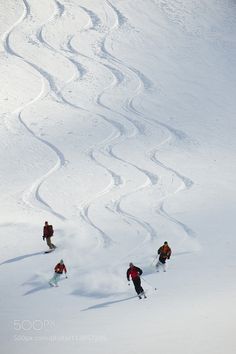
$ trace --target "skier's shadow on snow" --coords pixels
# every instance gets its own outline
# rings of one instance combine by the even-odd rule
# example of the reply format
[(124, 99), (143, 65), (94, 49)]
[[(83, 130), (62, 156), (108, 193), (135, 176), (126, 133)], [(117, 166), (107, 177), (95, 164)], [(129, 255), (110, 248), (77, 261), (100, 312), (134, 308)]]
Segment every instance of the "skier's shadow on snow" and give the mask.
[[(34, 281), (36, 282), (26, 283), (22, 285), (35, 285), (39, 284), (40, 285), (30, 290), (23, 294), (23, 296), (29, 295), (40, 291), (45, 290), (52, 289), (52, 287), (47, 283), (49, 282), (45, 283), (42, 283), (38, 281), (39, 282)], [(64, 280), (64, 278), (59, 280), (61, 281), (60, 282)]]
[(89, 307), (82, 310), (80, 311), (82, 312), (86, 311), (91, 310), (102, 308), (112, 305), (115, 303), (117, 303), (130, 300), (138, 297), (136, 296), (132, 296), (130, 297), (118, 300), (110, 301), (95, 305)]
[(35, 288), (30, 290), (23, 294), (23, 296), (29, 295), (37, 292), (40, 291), (44, 290), (49, 289), (51, 288), (49, 284), (43, 284)]
[(24, 255), (9, 259), (1, 263), (0, 264), (1, 265), (12, 263), (22, 260), (26, 258), (32, 257), (35, 256), (42, 254), (42, 252), (35, 252), (37, 253), (33, 253)]

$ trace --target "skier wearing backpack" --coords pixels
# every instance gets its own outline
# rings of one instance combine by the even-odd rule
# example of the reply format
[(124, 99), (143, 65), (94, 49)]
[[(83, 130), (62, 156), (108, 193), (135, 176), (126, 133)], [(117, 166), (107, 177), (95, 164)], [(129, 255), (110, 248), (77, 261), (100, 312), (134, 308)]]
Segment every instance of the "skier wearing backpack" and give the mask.
[(48, 225), (48, 223), (46, 220), (45, 223), (43, 230), (43, 240), (47, 239), (46, 240), (47, 244), (50, 250), (52, 250), (56, 248), (56, 247), (51, 241), (51, 237), (53, 236), (54, 232), (53, 227), (52, 225)]
[[(51, 286), (55, 286), (58, 287), (58, 282), (60, 278), (61, 274), (63, 274), (63, 271), (67, 274), (67, 271), (66, 267), (63, 261), (63, 259), (61, 259), (59, 263), (55, 266), (54, 271), (55, 271), (54, 275), (49, 282), (49, 283)], [(66, 274), (66, 278), (67, 278), (67, 276)]]
[(165, 241), (163, 245), (159, 248), (157, 254), (159, 255), (159, 259), (156, 265), (157, 270), (159, 273), (159, 269), (161, 265), (162, 267), (164, 272), (166, 272), (166, 260), (169, 259), (170, 259), (171, 253), (171, 248), (169, 246), (167, 241)]
[(141, 279), (140, 277), (142, 274), (143, 273), (141, 269), (133, 265), (133, 263), (131, 263), (130, 262), (129, 267), (127, 270), (127, 277), (128, 283), (130, 280), (130, 276), (132, 280), (135, 288), (136, 293), (138, 294), (140, 300), (142, 297), (143, 294), (145, 299), (146, 297), (145, 293), (141, 285)]

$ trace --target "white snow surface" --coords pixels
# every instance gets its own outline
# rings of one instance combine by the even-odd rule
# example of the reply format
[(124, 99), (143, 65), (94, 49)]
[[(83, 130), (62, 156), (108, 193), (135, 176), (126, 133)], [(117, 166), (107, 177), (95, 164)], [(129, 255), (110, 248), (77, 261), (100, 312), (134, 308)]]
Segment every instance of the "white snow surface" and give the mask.
[[(236, 0), (0, 0), (0, 28), (1, 34), (0, 57), (0, 119), (1, 162), (0, 173), (1, 217), (0, 231), (1, 235), (0, 266), (1, 354), (51, 353), (113, 354), (236, 354), (235, 326), (236, 310), (235, 204), (236, 146)], [(127, 285), (126, 272), (130, 261), (143, 269), (142, 284), (147, 293), (147, 299), (138, 300), (132, 285)], [(167, 240), (173, 253), (167, 265), (167, 272), (156, 272), (153, 261), (158, 248)], [(56, 252), (45, 255), (46, 246), (42, 239), (42, 231), (45, 220), (54, 225), (55, 233), (52, 241), (57, 245)], [(62, 257), (68, 269), (68, 279), (62, 277), (58, 289), (48, 286), (55, 265)]]

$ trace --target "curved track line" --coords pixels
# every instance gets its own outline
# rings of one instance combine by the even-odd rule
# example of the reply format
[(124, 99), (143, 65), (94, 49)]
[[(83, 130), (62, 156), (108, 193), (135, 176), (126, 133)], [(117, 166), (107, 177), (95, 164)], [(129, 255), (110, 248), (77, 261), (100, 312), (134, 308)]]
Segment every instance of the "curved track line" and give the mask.
[(57, 12), (55, 16), (55, 18), (60, 17), (62, 17), (65, 11), (65, 7), (62, 3), (57, 0), (54, 0), (55, 3), (57, 8)]
[(115, 27), (122, 28), (124, 25), (128, 25), (128, 19), (117, 9), (119, 8), (117, 8), (108, 0), (106, 0), (106, 2), (111, 9), (113, 10), (116, 15), (117, 20), (116, 25)]
[[(57, 156), (58, 161), (54, 167), (52, 167), (48, 173), (36, 180), (31, 187), (29, 191), (24, 193), (22, 199), (24, 202), (32, 207), (35, 207), (30, 201), (33, 195), (35, 200), (42, 205), (44, 210), (48, 211), (54, 215), (62, 220), (65, 220), (65, 217), (55, 211), (44, 201), (40, 195), (39, 190), (45, 180), (53, 173), (64, 165), (65, 165), (65, 159), (63, 155), (58, 148), (49, 142), (37, 136), (27, 125), (22, 118), (22, 110), (42, 98), (43, 94), (45, 94), (45, 80), (50, 88), (56, 95), (58, 98), (58, 91), (54, 82), (53, 77), (41, 68), (35, 64), (29, 61), (20, 55), (16, 52), (12, 48), (10, 44), (10, 37), (16, 27), (30, 16), (30, 7), (27, 1), (23, 0), (24, 6), (23, 13), (19, 20), (15, 22), (11, 28), (6, 32), (3, 37), (3, 45), (6, 53), (10, 55), (14, 56), (20, 59), (25, 63), (32, 67), (39, 74), (42, 81), (42, 85), (41, 92), (35, 98), (31, 100), (26, 104), (16, 109), (13, 113), (17, 113), (18, 120), (31, 135), (36, 139), (51, 148)], [(59, 7), (59, 2), (55, 1), (58, 5)]]
[[(113, 189), (118, 187), (124, 183), (122, 177), (114, 172), (109, 168), (108, 168), (97, 160), (94, 155), (96, 150), (92, 147), (88, 155), (93, 162), (100, 167), (104, 168), (111, 177), (111, 181), (109, 185), (104, 189), (91, 198), (90, 201), (85, 201), (79, 205), (80, 215), (82, 219), (99, 232), (101, 236), (103, 241), (103, 245), (105, 248), (114, 244), (114, 242), (111, 237), (110, 237), (100, 228), (92, 221), (89, 215), (89, 210), (94, 202), (106, 194), (111, 192)], [(101, 147), (116, 138), (119, 134), (114, 132), (100, 144)], [(99, 245), (101, 245), (101, 240), (99, 240)], [(109, 120), (104, 117), (105, 120), (109, 121)]]
[[(71, 43), (74, 37), (70, 37), (70, 38), (67, 44), (67, 50), (73, 54), (82, 56), (89, 60), (98, 64), (109, 70), (116, 80), (116, 85), (115, 83), (114, 87), (120, 84), (124, 81), (125, 77), (125, 74), (121, 71), (114, 67), (109, 64), (101, 62), (100, 60), (96, 60), (83, 54), (82, 54), (75, 49)], [(144, 130), (140, 123), (129, 117), (123, 114), (118, 111), (112, 109), (103, 103), (102, 102), (101, 98), (107, 90), (112, 88), (110, 84), (106, 89), (105, 89), (96, 97), (95, 101), (101, 108), (105, 108), (111, 112), (116, 114), (124, 118), (129, 122), (131, 123), (134, 128), (134, 129), (133, 133), (129, 136), (135, 136), (138, 134), (144, 134)]]
[(167, 213), (164, 209), (164, 200), (157, 211), (157, 213), (162, 216), (163, 216), (172, 222), (176, 224), (182, 228), (188, 236), (194, 238), (196, 237), (196, 233), (189, 227), (185, 224), (181, 222)]
[[(150, 153), (150, 157), (152, 161), (153, 161), (159, 166), (165, 169), (166, 170), (171, 172), (182, 181), (182, 186), (179, 187), (175, 192), (167, 194), (164, 198), (166, 200), (168, 196), (172, 195), (182, 190), (187, 190), (191, 188), (195, 184), (192, 180), (185, 176), (181, 174), (177, 171), (172, 168), (169, 167), (164, 164), (157, 159), (156, 155), (158, 151), (154, 150)], [(184, 230), (187, 235), (191, 237), (195, 237), (196, 235), (194, 231), (186, 225), (178, 220), (174, 218), (170, 215), (164, 210), (164, 203), (165, 201), (163, 200), (160, 205), (157, 211), (158, 214), (165, 217), (170, 221), (178, 225)]]
[[(181, 185), (174, 193), (167, 193), (165, 197), (160, 199), (167, 199), (171, 195), (175, 194), (181, 190), (190, 189), (195, 183), (188, 177), (184, 176), (174, 169), (167, 166), (157, 159), (156, 154), (158, 153), (158, 149), (156, 148), (149, 153), (150, 159), (165, 170), (171, 172), (183, 183), (183, 188)], [(150, 123), (154, 123), (165, 128), (168, 132), (178, 140), (182, 141), (188, 139), (187, 135), (183, 132), (172, 127), (168, 125), (152, 119), (146, 117), (134, 107), (132, 103), (130, 109)], [(190, 237), (195, 237), (195, 232), (186, 225), (182, 223), (176, 219), (170, 216), (164, 209), (164, 202), (163, 200), (157, 212), (158, 214), (175, 223), (182, 227), (182, 228)]]
[[(148, 183), (145, 183), (145, 189), (147, 185), (153, 185), (158, 183), (158, 177), (152, 173), (133, 164), (125, 160), (120, 158), (113, 153), (112, 148), (113, 145), (108, 145), (106, 149), (110, 157), (114, 158), (127, 164), (133, 167), (146, 176)], [(141, 226), (145, 228), (145, 232), (146, 230), (150, 236), (149, 238), (151, 239), (156, 236), (155, 230), (147, 223), (141, 221), (133, 215), (123, 212), (119, 206), (119, 214), (123, 213), (126, 218), (130, 218)], [(105, 45), (104, 45), (107, 34), (105, 37), (100, 43), (100, 50), (98, 56), (95, 52), (95, 55), (102, 59), (105, 57), (108, 63), (112, 62), (112, 64), (117, 63), (122, 63), (119, 60), (111, 56), (105, 49)], [(116, 80), (114, 86), (118, 85), (125, 79), (125, 74), (113, 66), (109, 64), (105, 64), (99, 61), (100, 64), (104, 66), (111, 71)], [(107, 88), (98, 95), (96, 99), (96, 103), (103, 108), (107, 108), (108, 110), (113, 111), (109, 107), (105, 106), (101, 103), (101, 99), (102, 95), (106, 92)], [(139, 133), (143, 133), (143, 128), (141, 131), (140, 124), (137, 129), (137, 124), (134, 124), (134, 121), (123, 115), (118, 112), (112, 111), (121, 115), (126, 119), (134, 125), (137, 130), (135, 136)], [(134, 70), (135, 74), (140, 76), (144, 81), (143, 76), (138, 70)], [(150, 86), (147, 79), (146, 82), (145, 89), (148, 89), (151, 85)], [(70, 49), (72, 49), (74, 53), (75, 51), (70, 41), (68, 48), (70, 44)], [(123, 126), (121, 135), (125, 131)], [(91, 23), (94, 18), (94, 14), (91, 20)], [(138, 90), (140, 89), (140, 81), (139, 83)], [(97, 21), (100, 26), (101, 21)], [(144, 187), (142, 186), (138, 189), (143, 189)], [(123, 63), (123, 65), (127, 70), (127, 68)], [(91, 14), (88, 10), (88, 14), (91, 15)], [(98, 19), (97, 15), (95, 19)], [(118, 20), (117, 23), (121, 23)], [(130, 196), (130, 193), (126, 194)], [(107, 169), (104, 165), (102, 166)], [(135, 92), (135, 97), (137, 94)], [(110, 60), (112, 57), (112, 61)]]
[[(136, 90), (136, 95), (126, 100), (126, 104), (125, 107), (128, 111), (140, 116), (148, 122), (148, 123), (153, 124), (153, 120), (148, 119), (140, 112), (135, 108), (134, 103), (134, 98), (140, 94), (143, 90), (147, 91), (152, 88), (152, 82), (148, 79), (138, 70), (130, 66), (125, 66), (137, 76), (139, 83)], [(192, 187), (193, 183), (190, 179), (182, 175), (173, 169), (168, 167), (159, 161), (156, 157), (157, 149), (155, 151), (150, 153), (151, 160), (166, 170), (171, 172), (175, 174), (183, 183), (186, 190)], [(159, 214), (182, 227), (183, 230), (190, 236), (195, 235), (193, 231), (188, 227), (184, 224), (180, 222), (176, 219), (170, 216), (164, 209), (164, 200), (161, 204), (159, 211)], [(111, 60), (117, 62), (124, 66), (126, 65), (109, 53), (105, 47), (105, 38), (100, 45), (101, 54), (99, 55), (103, 58), (107, 58), (109, 62)], [(186, 134), (167, 125), (159, 122), (156, 123), (165, 128), (173, 135), (177, 138), (181, 140), (186, 139)], [(117, 212), (121, 212), (120, 204), (121, 200), (116, 205)], [(176, 190), (177, 193), (181, 188)], [(118, 17), (120, 15), (116, 12)], [(167, 195), (165, 199), (169, 196)], [(148, 171), (142, 171), (147, 172)], [(131, 215), (128, 216), (131, 217)]]
[[(158, 179), (158, 177), (150, 172), (135, 165), (123, 159), (119, 158), (112, 152), (112, 148), (110, 144), (106, 150), (109, 154), (112, 157), (127, 164), (127, 163), (135, 168), (145, 175), (148, 179), (149, 180), (148, 185), (151, 184), (153, 185), (157, 183)], [(124, 73), (110, 65), (100, 63), (104, 66), (109, 69), (112, 73), (116, 80), (116, 86), (120, 84), (124, 79), (125, 76)], [(139, 220), (130, 214), (123, 212), (123, 216), (129, 217), (130, 219), (134, 220), (140, 225), (145, 228), (146, 231), (150, 234), (152, 239), (154, 233), (156, 235), (154, 230), (146, 223)], [(101, 103), (101, 98), (103, 94), (104, 94), (106, 90), (103, 90), (103, 92), (97, 96), (96, 103), (104, 108), (109, 108)], [(143, 186), (139, 188), (143, 190)], [(120, 209), (120, 215), (122, 212), (120, 207)], [(144, 88), (147, 88), (147, 84), (146, 87)], [(110, 53), (109, 56), (110, 58)], [(119, 112), (114, 112), (117, 113)], [(146, 183), (145, 186), (146, 188)]]
[[(30, 7), (27, 1), (23, 0), (25, 6), (25, 10), (21, 18), (11, 27), (9, 31), (5, 33), (3, 42), (5, 51), (9, 54), (17, 57), (30, 66), (38, 73), (47, 81), (51, 91), (55, 94), (55, 99), (60, 103), (65, 103), (73, 108), (80, 109), (86, 111), (82, 107), (73, 104), (66, 100), (63, 96), (61, 92), (62, 88), (60, 90), (57, 86), (55, 78), (45, 70), (40, 67), (36, 64), (26, 59), (22, 56), (13, 50), (10, 44), (10, 36), (15, 28), (17, 27), (19, 23), (27, 19), (30, 15)], [(43, 24), (36, 34), (36, 37), (41, 44), (49, 49), (54, 52), (58, 53), (58, 51), (51, 46), (45, 41), (43, 37), (42, 32), (44, 26)], [(59, 6), (60, 3), (58, 1), (54, 1), (59, 9), (58, 8), (55, 15), (55, 13), (50, 17), (48, 21), (50, 21), (53, 19), (61, 17), (65, 10), (62, 11), (62, 6), (64, 10), (64, 5)], [(71, 62), (78, 72), (79, 66)], [(69, 79), (67, 83), (71, 82), (74, 78), (74, 74), (73, 77)], [(65, 57), (69, 62), (70, 60), (63, 55), (59, 53), (61, 55)]]
[[(57, 92), (57, 94), (61, 93), (61, 91), (65, 88), (66, 85), (73, 81), (77, 81), (82, 79), (83, 77), (87, 72), (86, 70), (80, 63), (64, 54), (46, 41), (43, 33), (48, 23), (56, 21), (62, 17), (65, 12), (65, 7), (59, 2), (55, 0), (56, 8), (56, 9), (53, 15), (45, 22), (44, 22), (36, 32), (36, 38), (40, 44), (52, 52), (58, 55), (63, 57), (68, 61), (75, 67), (75, 71), (80, 74), (79, 75), (78, 79), (76, 73), (69, 79), (67, 80), (63, 86)], [(63, 97), (62, 93), (59, 98), (65, 103), (68, 104), (71, 104)]]
[(167, 166), (160, 161), (156, 156), (159, 150), (155, 149), (150, 152), (150, 159), (156, 163), (158, 165), (164, 169), (173, 173), (184, 183), (186, 189), (188, 189), (192, 187), (194, 183), (190, 178), (186, 177), (185, 176), (181, 174), (177, 171), (172, 168)]
[(88, 208), (89, 210), (89, 205), (84, 207), (83, 206), (83, 210), (81, 210), (80, 215), (83, 220), (89, 225), (99, 232), (103, 241), (100, 240), (102, 239), (97, 239), (98, 244), (97, 247), (98, 248), (102, 247), (101, 246), (105, 248), (111, 247), (114, 243), (114, 241), (100, 228), (95, 224), (95, 222), (94, 224), (89, 216)]
[[(175, 170), (165, 165), (156, 158), (157, 148), (154, 153), (152, 151), (150, 154), (152, 162), (153, 161), (164, 169), (173, 173), (184, 183), (185, 189), (191, 188), (194, 184), (192, 180), (182, 175)], [(140, 71), (128, 65), (128, 67), (131, 71), (137, 75), (140, 85), (138, 86), (136, 91), (137, 95), (143, 90), (150, 90), (153, 86), (151, 81), (144, 76)], [(184, 224), (173, 218), (164, 211), (164, 205), (163, 207), (164, 201), (160, 208), (160, 214), (166, 217), (170, 220), (174, 222), (179, 224), (184, 230), (188, 234), (192, 236), (194, 235), (194, 232)], [(131, 111), (139, 116), (140, 116), (150, 123), (153, 123), (154, 121), (146, 118), (145, 116), (134, 107), (134, 97), (127, 99), (126, 104), (127, 111)], [(180, 140), (183, 140), (187, 138), (186, 134), (169, 126), (169, 125), (159, 122), (156, 123), (165, 128), (173, 135)], [(110, 53), (105, 49), (105, 41), (101, 48), (105, 55), (111, 57)], [(114, 59), (113, 55), (111, 59)]]
[[(115, 79), (115, 85), (119, 85), (124, 80), (125, 74), (113, 65), (121, 66), (130, 72), (137, 79), (138, 83), (134, 96), (127, 99), (124, 108), (128, 111), (144, 119), (144, 115), (135, 108), (134, 100), (143, 90), (147, 91), (152, 88), (152, 84), (150, 80), (138, 70), (132, 67), (127, 65), (107, 51), (105, 46), (105, 42), (109, 33), (98, 43), (99, 52), (94, 54), (101, 59), (107, 61), (107, 64), (99, 63), (111, 71)], [(139, 190), (158, 183), (158, 176), (142, 168), (120, 158), (114, 154), (113, 149), (115, 141), (118, 145), (120, 137), (128, 138), (124, 125), (122, 128), (104, 116), (100, 116), (119, 130), (119, 134), (113, 136), (111, 141), (102, 142), (103, 148), (111, 157), (130, 165), (146, 176), (148, 182), (137, 189)], [(69, 105), (74, 108), (81, 109), (82, 108), (67, 101), (59, 91), (56, 84), (54, 77), (49, 74), (41, 68), (34, 64), (27, 61), (16, 53), (7, 51), (11, 54), (15, 55), (22, 59), (26, 63), (32, 66), (48, 83), (51, 90), (59, 101)], [(106, 170), (111, 176), (113, 181), (104, 191), (100, 192), (99, 197), (111, 191), (114, 187), (118, 187), (121, 183), (122, 179), (121, 177), (98, 161), (95, 156), (95, 150), (92, 150), (89, 155), (91, 159), (98, 165)], [(137, 192), (137, 190), (127, 194), (119, 199), (116, 204), (117, 212), (137, 223), (147, 231), (151, 239), (154, 234), (152, 229), (148, 223), (141, 221), (133, 215), (125, 212), (121, 209), (120, 204), (123, 199), (132, 194)], [(102, 28), (102, 23), (100, 19), (94, 12), (89, 10), (82, 6), (80, 6), (82, 10), (86, 12), (90, 18), (92, 24), (89, 30), (101, 32)], [(110, 240), (105, 233), (93, 223), (89, 217), (89, 210), (90, 204), (83, 207), (82, 216), (88, 223), (100, 232), (104, 240), (104, 244), (108, 245)], [(120, 27), (127, 23), (127, 19), (108, 1), (105, 1), (113, 10), (116, 15), (116, 24), (113, 28)], [(112, 111), (120, 115), (134, 125), (136, 131), (134, 135), (138, 134), (144, 134), (144, 128), (140, 123), (118, 112)], [(108, 107), (104, 106), (102, 102), (102, 95), (106, 92), (104, 91), (98, 95), (96, 99), (98, 106), (113, 111)], [(72, 59), (67, 58), (76, 68), (80, 75), (84, 72), (79, 63)], [(41, 44), (48, 45), (43, 37), (43, 29), (41, 26), (37, 37)], [(49, 206), (37, 196), (38, 189), (34, 187), (36, 199), (41, 202), (47, 207)], [(173, 172), (178, 177), (183, 176), (169, 167), (169, 172)], [(72, 37), (67, 47), (73, 51), (71, 43)], [(9, 50), (11, 50), (8, 35), (7, 45)], [(64, 7), (57, 13), (62, 15), (64, 11)], [(161, 127), (164, 127), (172, 134), (171, 128), (167, 129), (163, 123)], [(154, 123), (149, 119), (145, 118), (145, 122)], [(43, 182), (38, 180), (38, 188)], [(56, 51), (56, 49), (49, 45), (51, 50)], [(166, 166), (159, 163), (159, 166), (166, 168)], [(49, 171), (50, 175), (54, 171), (54, 168)], [(154, 153), (154, 162), (157, 164)], [(60, 160), (59, 165), (59, 169), (62, 165)], [(44, 139), (38, 138), (45, 143)], [(61, 5), (57, 0), (55, 3)], [(30, 11), (30, 7), (28, 7), (28, 14)], [(165, 214), (163, 207), (162, 214)], [(47, 173), (45, 176), (48, 177)]]
[(22, 22), (27, 18), (30, 12), (29, 6), (27, 2), (24, 0), (22, 0), (24, 4), (23, 12), (20, 18), (11, 26), (9, 30), (4, 33), (2, 37), (3, 46), (5, 50), (5, 52), (11, 55), (19, 57), (19, 55), (12, 50), (9, 43), (9, 38), (14, 29)]
[[(127, 99), (124, 108), (129, 112), (131, 112), (140, 117), (150, 124), (157, 124), (165, 128), (172, 135), (179, 139), (183, 139), (187, 136), (185, 134), (167, 125), (145, 117), (142, 113), (137, 110), (134, 105), (134, 100), (143, 90), (147, 91), (153, 88), (152, 82), (138, 70), (125, 64), (120, 60), (109, 53), (105, 47), (106, 36), (100, 41), (98, 46), (99, 50), (94, 54), (104, 61), (104, 59), (113, 65), (101, 63), (100, 64), (109, 69), (115, 77), (117, 86), (125, 79), (125, 74), (114, 66), (114, 64), (121, 66), (127, 69), (135, 75), (138, 81), (138, 85), (136, 89), (135, 94), (133, 97)], [(189, 179), (183, 176), (176, 171), (170, 168), (168, 168), (163, 164), (158, 161), (159, 166), (173, 173), (183, 181), (184, 181), (185, 185), (190, 187), (192, 184)], [(147, 171), (133, 164), (131, 164), (141, 172), (143, 172), (148, 177), (151, 184), (157, 183), (158, 177)], [(91, 16), (92, 28), (94, 30), (101, 26), (101, 22), (95, 14), (88, 11), (86, 12)], [(117, 203), (117, 212), (121, 213), (125, 216), (133, 219), (140, 223), (140, 220), (137, 220), (133, 215), (123, 212), (120, 207), (121, 199)], [(97, 96), (96, 102), (101, 107), (112, 111), (110, 108), (102, 103), (102, 97), (105, 92), (105, 90)], [(117, 22), (118, 27), (124, 24), (124, 18), (118, 15), (121, 13), (112, 6), (111, 6), (118, 17)], [(106, 148), (106, 150), (110, 156), (129, 164), (129, 162), (121, 159), (113, 153), (111, 145)], [(167, 213), (164, 213), (163, 204), (162, 206), (162, 211), (161, 215), (169, 219), (172, 217), (168, 217)], [(144, 133), (143, 127), (138, 126), (139, 133)], [(68, 46), (71, 50), (75, 52), (70, 42)], [(155, 154), (151, 160), (157, 163), (155, 159)], [(144, 227), (147, 225), (143, 221), (142, 226)], [(168, 137), (163, 143), (169, 140)], [(148, 233), (153, 234), (152, 230)], [(124, 118), (128, 118), (126, 116), (122, 115)], [(133, 123), (135, 121), (128, 119)], [(116, 112), (112, 112), (120, 114), (120, 112)], [(150, 228), (146, 228), (147, 232)], [(137, 122), (135, 126), (137, 129)], [(107, 3), (111, 5), (109, 1)], [(175, 222), (179, 222), (176, 219)]]
[[(118, 175), (113, 171), (108, 168), (103, 164), (101, 164), (95, 156), (95, 152), (93, 149), (90, 154), (90, 158), (98, 165), (104, 168), (111, 176), (113, 180), (113, 185), (112, 183), (110, 187), (106, 188), (106, 190), (99, 194), (99, 198), (106, 193), (109, 193), (112, 189), (117, 187), (123, 184), (122, 177)], [(118, 123), (99, 114), (96, 115), (100, 117), (109, 123), (118, 130), (118, 135), (112, 139), (115, 140), (126, 133), (125, 127)], [(114, 83), (110, 85), (102, 91), (101, 95), (107, 90), (113, 86), (117, 86), (122, 80), (124, 75), (119, 73), (118, 75), (118, 70), (113, 68), (112, 71), (113, 76), (115, 79)], [(91, 29), (95, 30), (94, 29), (101, 26), (101, 22), (99, 19), (99, 17), (89, 11), (86, 12), (92, 17), (92, 21), (93, 25)], [(86, 219), (88, 223), (94, 227), (97, 226), (88, 218), (89, 212), (89, 208), (91, 207), (92, 202), (91, 202), (82, 208), (82, 215), (86, 215)], [(67, 44), (67, 48), (74, 54), (80, 54), (73, 47), (71, 43), (72, 38), (70, 38)], [(98, 62), (103, 66), (111, 71), (111, 66)], [(102, 230), (96, 227), (101, 233)], [(93, 200), (97, 199), (97, 195)], [(95, 100), (98, 102), (99, 98)], [(89, 58), (89, 59), (94, 61), (93, 59)], [(104, 146), (104, 142), (101, 144)], [(108, 141), (106, 144), (108, 145)]]
[[(98, 161), (96, 159), (94, 155), (95, 150), (91, 150), (93, 151), (88, 155), (92, 161), (96, 163), (97, 165), (106, 169), (106, 170), (111, 176), (113, 183), (104, 190), (97, 194), (93, 201), (100, 197), (102, 195), (109, 192), (113, 187), (123, 183), (121, 177), (116, 174), (111, 170), (107, 168)], [(83, 205), (82, 210), (80, 213), (81, 217), (90, 225), (97, 229), (101, 235), (103, 239), (105, 247), (113, 241), (99, 228), (93, 223), (89, 216), (89, 209), (91, 202), (84, 202)], [(37, 31), (37, 39), (50, 50), (57, 53), (60, 52), (57, 50), (46, 41), (43, 36), (43, 30), (47, 24), (45, 24)], [(92, 25), (92, 29), (97, 29), (101, 27), (101, 22), (94, 12), (88, 11), (84, 7), (80, 7), (90, 16)], [(64, 55), (70, 62), (74, 64), (81, 74), (79, 79), (87, 72), (82, 68), (80, 63), (78, 63), (75, 59)], [(74, 55), (78, 55), (77, 51), (74, 50), (71, 45), (71, 41), (73, 37), (69, 37), (68, 40), (67, 47), (70, 53)], [(81, 108), (69, 102), (60, 94), (60, 99), (65, 103), (69, 104), (75, 108)], [(55, 18), (55, 16), (52, 16), (51, 20)], [(105, 142), (100, 143), (102, 146)], [(89, 113), (93, 113), (91, 109)], [(57, 90), (54, 87), (54, 92)], [(57, 96), (58, 96), (58, 92), (56, 92)], [(52, 81), (50, 77), (50, 82)], [(105, 119), (105, 117), (102, 118)]]
[(112, 206), (106, 206), (107, 209), (117, 213), (120, 217), (125, 219), (126, 220), (131, 220), (140, 226), (146, 231), (147, 235), (142, 242), (140, 246), (140, 243), (135, 249), (140, 247), (143, 244), (149, 241), (154, 241), (158, 236), (156, 231), (151, 225), (151, 224), (126, 211), (121, 208), (121, 204), (123, 200), (138, 192), (145, 189), (149, 186), (150, 186), (150, 183), (147, 179), (146, 183), (141, 186), (135, 190), (122, 196), (119, 200), (115, 201)]
[(32, 207), (34, 207), (35, 206), (31, 203), (30, 202), (30, 198), (31, 200), (34, 194), (36, 199), (39, 203), (43, 204), (45, 210), (49, 211), (54, 215), (58, 217), (62, 220), (66, 220), (66, 218), (62, 215), (56, 212), (44, 201), (40, 195), (39, 190), (45, 180), (52, 174), (57, 170), (66, 165), (66, 161), (64, 156), (60, 150), (55, 146), (46, 140), (39, 137), (26, 125), (21, 116), (21, 111), (18, 116), (18, 118), (21, 123), (24, 127), (34, 138), (43, 143), (53, 150), (57, 156), (58, 160), (54, 167), (51, 168), (47, 173), (36, 180), (32, 185), (29, 191), (25, 192), (23, 195), (23, 200), (24, 202)]
[(92, 11), (83, 6), (80, 5), (79, 7), (87, 14), (90, 20), (91, 25), (88, 25), (88, 26), (87, 30), (85, 27), (84, 31), (89, 30), (93, 30), (98, 32), (101, 31), (102, 26), (102, 22), (98, 16)]

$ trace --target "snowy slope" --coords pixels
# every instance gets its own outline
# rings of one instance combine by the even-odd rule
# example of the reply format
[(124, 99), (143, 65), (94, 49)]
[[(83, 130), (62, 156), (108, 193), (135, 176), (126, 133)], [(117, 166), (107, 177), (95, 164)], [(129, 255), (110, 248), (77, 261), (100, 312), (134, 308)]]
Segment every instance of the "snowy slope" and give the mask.
[[(236, 72), (236, 4), (234, 0), (59, 0), (1, 0), (0, 5), (0, 28), (1, 34), (0, 57), (0, 115), (1, 165), (0, 169), (1, 207), (0, 295), (2, 352), (11, 354), (52, 352), (136, 354), (161, 352), (167, 354), (235, 354), (236, 342), (233, 330), (235, 325), (236, 265), (234, 250), (236, 245), (235, 234), (236, 112), (235, 92)], [(149, 298), (139, 301), (132, 287), (127, 285), (126, 272), (130, 260), (144, 270), (142, 282)], [(173, 251), (166, 273), (156, 273), (153, 261), (157, 250), (166, 239)], [(46, 245), (42, 239), (42, 230), (45, 219), (54, 225), (55, 231), (53, 242), (58, 246), (55, 252), (45, 256)], [(68, 279), (62, 278), (58, 288), (49, 288), (48, 281), (52, 276), (54, 266), (62, 257), (68, 269)]]

